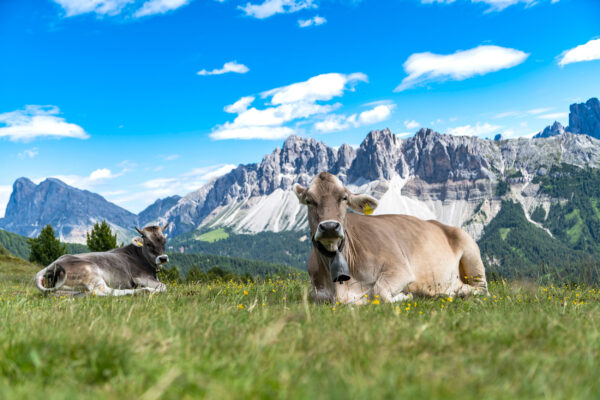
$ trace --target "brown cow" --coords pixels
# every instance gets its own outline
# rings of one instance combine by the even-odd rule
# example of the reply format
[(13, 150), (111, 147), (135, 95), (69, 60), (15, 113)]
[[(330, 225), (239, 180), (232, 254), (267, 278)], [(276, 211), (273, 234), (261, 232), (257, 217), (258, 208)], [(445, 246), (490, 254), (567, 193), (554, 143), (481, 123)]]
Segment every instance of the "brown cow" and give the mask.
[(377, 207), (377, 201), (369, 195), (350, 193), (338, 178), (328, 172), (321, 172), (311, 183), (308, 188), (295, 184), (294, 190), (301, 203), (308, 206), (308, 218), (313, 246), (310, 254), (308, 270), (312, 284), (311, 297), (317, 301), (339, 301), (345, 303), (364, 303), (375, 296), (386, 302), (409, 300), (413, 295), (430, 296), (462, 296), (488, 293), (484, 268), (477, 243), (462, 229), (445, 225), (433, 220), (426, 221), (407, 215), (384, 215), (370, 216), (354, 213), (347, 213), (347, 207), (359, 213), (369, 213)]

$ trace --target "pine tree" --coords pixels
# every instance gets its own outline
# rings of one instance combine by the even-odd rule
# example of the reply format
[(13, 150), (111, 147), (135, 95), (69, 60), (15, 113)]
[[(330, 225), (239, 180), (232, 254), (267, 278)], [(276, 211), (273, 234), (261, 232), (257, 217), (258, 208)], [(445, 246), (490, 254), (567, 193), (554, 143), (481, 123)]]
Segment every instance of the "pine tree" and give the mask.
[(46, 266), (48, 265), (67, 252), (66, 245), (62, 244), (59, 239), (55, 237), (55, 233), (51, 225), (48, 225), (43, 228), (40, 234), (37, 238), (30, 239), (28, 240), (31, 250), (29, 260), (32, 262)]
[(90, 233), (86, 233), (87, 239), (87, 245), (91, 252), (100, 252), (107, 251), (113, 249), (117, 247), (117, 235), (115, 234), (113, 235), (110, 227), (105, 220), (100, 223), (96, 222), (92, 229)]

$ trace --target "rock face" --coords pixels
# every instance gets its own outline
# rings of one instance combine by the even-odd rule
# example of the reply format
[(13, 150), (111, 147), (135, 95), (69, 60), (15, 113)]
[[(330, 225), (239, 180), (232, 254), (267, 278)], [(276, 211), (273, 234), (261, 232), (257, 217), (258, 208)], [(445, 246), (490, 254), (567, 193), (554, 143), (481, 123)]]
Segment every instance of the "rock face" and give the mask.
[(185, 197), (164, 215), (163, 221), (172, 221), (172, 234), (178, 234), (204, 226), (228, 226), (239, 232), (252, 233), (267, 230), (273, 231), (307, 229), (306, 211), (299, 204), (291, 188), (295, 182), (305, 185), (321, 170), (336, 174), (352, 191), (372, 193), (381, 201), (376, 213), (406, 213), (425, 218), (435, 218), (450, 224), (463, 227), (477, 237), (485, 225), (500, 208), (502, 197), (496, 194), (496, 187), (500, 181), (507, 181), (515, 189), (507, 195), (526, 204), (528, 209), (537, 205), (534, 192), (522, 194), (519, 188), (527, 186), (536, 175), (545, 174), (552, 165), (563, 162), (583, 167), (600, 166), (600, 142), (586, 135), (577, 135), (567, 132), (539, 140), (519, 139), (495, 141), (470, 137), (461, 137), (440, 134), (429, 129), (422, 129), (413, 137), (402, 141), (388, 129), (371, 131), (357, 150), (345, 145), (335, 149), (313, 139), (290, 136), (281, 149), (277, 149), (258, 164), (242, 165)]
[(85, 242), (85, 234), (95, 222), (106, 219), (119, 236), (119, 240), (125, 240), (129, 238), (128, 232), (136, 225), (138, 217), (130, 212), (107, 201), (100, 195), (72, 187), (57, 179), (49, 178), (37, 185), (26, 178), (20, 178), (15, 181), (11, 195), (4, 218), (0, 219), (0, 227), (9, 231), (26, 236), (37, 236), (42, 228), (47, 224), (52, 225), (62, 240), (66, 241)]
[(569, 124), (568, 130), (574, 133), (581, 134), (586, 134), (600, 140), (600, 101), (596, 98), (590, 98), (587, 102), (583, 103), (572, 104), (570, 107)]
[(152, 222), (156, 221), (162, 216), (170, 209), (177, 204), (181, 197), (177, 195), (172, 196), (157, 200), (152, 204), (138, 214), (140, 227), (147, 225)]
[(533, 136), (534, 139), (539, 138), (545, 138), (558, 135), (565, 133), (565, 128), (557, 121), (555, 121), (552, 126), (547, 126), (544, 130)]

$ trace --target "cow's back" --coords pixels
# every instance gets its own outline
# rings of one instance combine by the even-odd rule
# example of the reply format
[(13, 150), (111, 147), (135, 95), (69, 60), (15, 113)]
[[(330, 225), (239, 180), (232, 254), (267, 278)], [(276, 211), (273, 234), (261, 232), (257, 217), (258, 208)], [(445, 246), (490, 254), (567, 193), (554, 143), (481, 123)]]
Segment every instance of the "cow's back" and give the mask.
[(415, 292), (428, 292), (430, 287), (440, 284), (444, 285), (458, 280), (458, 263), (462, 253), (461, 245), (466, 234), (459, 228), (448, 226), (433, 220), (423, 220), (412, 216), (397, 214), (370, 216), (366, 216), (355, 214), (348, 214), (348, 223), (356, 249), (356, 262), (376, 277), (383, 265), (398, 265), (398, 268), (409, 268), (415, 278)]

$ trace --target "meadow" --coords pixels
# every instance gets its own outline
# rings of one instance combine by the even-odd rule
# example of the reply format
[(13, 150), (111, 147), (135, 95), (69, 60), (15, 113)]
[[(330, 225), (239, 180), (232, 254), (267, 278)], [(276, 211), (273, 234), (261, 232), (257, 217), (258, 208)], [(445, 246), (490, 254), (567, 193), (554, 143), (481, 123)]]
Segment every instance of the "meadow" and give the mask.
[(500, 399), (515, 398), (582, 399), (599, 398), (600, 296), (599, 288), (542, 286), (521, 282), (491, 282), (489, 297), (462, 299), (419, 299), (399, 304), (384, 304), (372, 297), (367, 305), (312, 304), (307, 298), (308, 281), (304, 274), (252, 283), (219, 282), (171, 285), (166, 294), (113, 298), (88, 297), (78, 298), (42, 297), (32, 286), (28, 264), (11, 259), (0, 262), (0, 399), (42, 398), (46, 399), (109, 398), (173, 399), (198, 398), (226, 399), (249, 398), (423, 398)]

